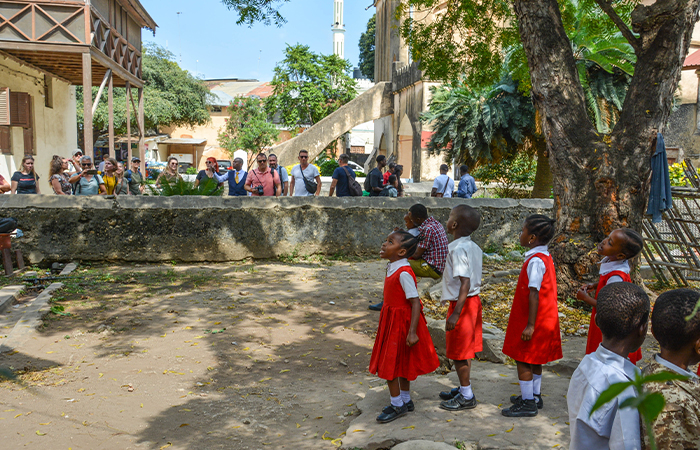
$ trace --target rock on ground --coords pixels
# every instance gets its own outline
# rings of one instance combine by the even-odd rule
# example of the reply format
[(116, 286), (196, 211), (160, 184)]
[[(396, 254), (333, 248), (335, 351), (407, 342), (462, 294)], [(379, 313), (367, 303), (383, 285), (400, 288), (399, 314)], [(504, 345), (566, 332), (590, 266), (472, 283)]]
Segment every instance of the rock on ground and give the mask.
[(396, 446), (391, 450), (454, 450), (455, 447), (442, 442), (438, 442), (422, 440), (415, 440), (413, 441), (407, 441)]

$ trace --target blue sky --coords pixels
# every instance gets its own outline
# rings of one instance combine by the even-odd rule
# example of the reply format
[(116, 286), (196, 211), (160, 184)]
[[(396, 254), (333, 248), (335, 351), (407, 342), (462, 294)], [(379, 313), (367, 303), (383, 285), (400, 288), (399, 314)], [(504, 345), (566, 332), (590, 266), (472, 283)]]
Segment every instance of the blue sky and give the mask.
[[(144, 30), (142, 35), (144, 42), (151, 41), (167, 48), (176, 55), (181, 67), (204, 78), (251, 78), (267, 81), (271, 80), (276, 63), (282, 59), (286, 44), (307, 44), (315, 53), (332, 54), (332, 39), (331, 24), (333, 17), (333, 0), (292, 0), (280, 9), (288, 22), (281, 27), (256, 25), (251, 28), (236, 25), (237, 15), (227, 9), (219, 0), (140, 0), (158, 25), (155, 37), (148, 30)], [(365, 31), (367, 22), (374, 13), (374, 7), (364, 10), (373, 0), (346, 0), (344, 5), (345, 37), (345, 56), (353, 66), (357, 66), (359, 54), (358, 44), (361, 33)]]

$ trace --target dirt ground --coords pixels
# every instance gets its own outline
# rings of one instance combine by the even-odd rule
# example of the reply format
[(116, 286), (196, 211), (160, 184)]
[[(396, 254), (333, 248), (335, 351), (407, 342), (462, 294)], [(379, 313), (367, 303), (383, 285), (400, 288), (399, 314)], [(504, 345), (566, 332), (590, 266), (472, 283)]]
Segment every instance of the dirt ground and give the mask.
[[(21, 383), (0, 382), (0, 436), (6, 448), (62, 449), (255, 449), (276, 448), (299, 449), (334, 449), (341, 445), (344, 433), (360, 412), (357, 406), (371, 388), (384, 386), (384, 382), (366, 372), (379, 315), (366, 309), (369, 304), (380, 300), (386, 263), (378, 260), (337, 261), (325, 259), (313, 261), (266, 262), (207, 265), (120, 266), (80, 267), (54, 297), (69, 315), (48, 314), (43, 326), (18, 351), (0, 356), (0, 365), (20, 372)], [(21, 313), (21, 303), (0, 318), (0, 343), (11, 324), (8, 318)]]

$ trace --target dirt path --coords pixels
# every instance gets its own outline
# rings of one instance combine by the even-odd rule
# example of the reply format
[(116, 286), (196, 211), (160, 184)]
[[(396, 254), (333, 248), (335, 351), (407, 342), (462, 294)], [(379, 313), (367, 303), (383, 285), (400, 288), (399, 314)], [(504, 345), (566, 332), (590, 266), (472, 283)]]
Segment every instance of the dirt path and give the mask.
[[(380, 300), (385, 264), (380, 261), (321, 261), (314, 263), (253, 263), (198, 266), (144, 266), (80, 268), (57, 296), (69, 316), (50, 315), (44, 326), (17, 353), (0, 355), (0, 365), (20, 370), (22, 385), (0, 382), (0, 437), (7, 448), (66, 449), (221, 449), (335, 449), (360, 411), (358, 407), (370, 389), (384, 386), (384, 382), (366, 372), (379, 314), (367, 310), (368, 303)], [(565, 442), (568, 430), (559, 423), (557, 442)], [(483, 398), (491, 400), (501, 387), (493, 385)], [(561, 400), (550, 416), (563, 416)], [(436, 375), (436, 382), (449, 385), (452, 381)], [(0, 326), (7, 327), (7, 317), (0, 317)], [(366, 411), (367, 417), (374, 417), (379, 411)]]

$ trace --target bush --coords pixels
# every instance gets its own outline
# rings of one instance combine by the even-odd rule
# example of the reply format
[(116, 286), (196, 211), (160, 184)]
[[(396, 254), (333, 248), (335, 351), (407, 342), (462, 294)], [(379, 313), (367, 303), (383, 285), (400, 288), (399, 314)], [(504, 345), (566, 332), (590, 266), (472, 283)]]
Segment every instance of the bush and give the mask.
[(339, 166), (338, 162), (335, 160), (329, 159), (320, 164), (320, 169), (319, 169), (321, 176), (332, 176), (332, 175), (336, 168), (340, 167)]
[(196, 175), (198, 172), (196, 167), (192, 166), (186, 169), (185, 173), (189, 175)]
[(472, 172), (472, 176), (487, 186), (491, 183), (496, 183), (497, 185), (494, 189), (497, 196), (501, 198), (522, 198), (527, 196), (523, 191), (525, 187), (530, 187), (534, 186), (534, 182), (536, 170), (536, 160), (530, 155), (519, 153), (513, 158), (505, 159), (496, 164), (490, 164), (482, 165)]
[(687, 180), (684, 169), (685, 167), (685, 163), (675, 163), (669, 167), (669, 171), (670, 181), (672, 186), (684, 187), (687, 186)]
[(215, 179), (205, 179), (200, 182), (199, 186), (194, 187), (194, 182), (189, 182), (180, 178), (175, 182), (170, 182), (163, 177), (160, 182), (161, 184), (161, 190), (159, 191), (152, 186), (148, 186), (152, 195), (169, 196), (191, 196), (195, 195), (202, 196), (219, 196), (223, 193), (224, 187), (219, 186)]

